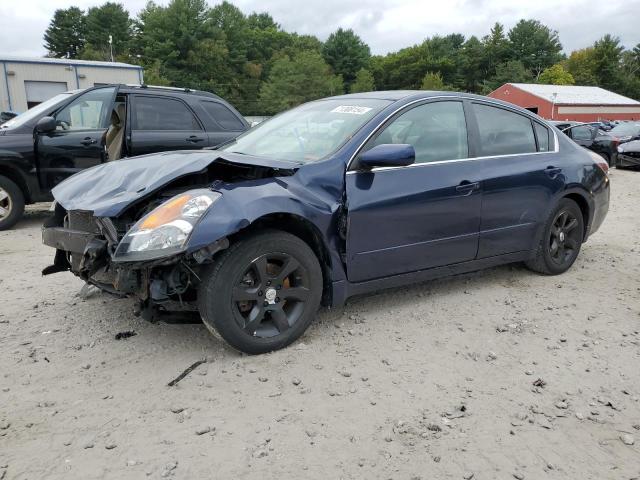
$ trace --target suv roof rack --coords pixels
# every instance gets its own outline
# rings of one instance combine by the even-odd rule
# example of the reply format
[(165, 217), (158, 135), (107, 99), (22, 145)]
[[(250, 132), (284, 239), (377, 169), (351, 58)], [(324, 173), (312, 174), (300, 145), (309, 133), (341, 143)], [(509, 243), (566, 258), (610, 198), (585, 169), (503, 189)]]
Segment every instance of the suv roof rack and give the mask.
[(145, 88), (161, 89), (166, 90), (186, 92), (188, 93), (191, 92), (195, 92), (195, 90), (188, 88), (174, 87), (166, 86), (162, 86), (143, 84), (124, 84), (129, 87)]
[(147, 89), (160, 90), (192, 94), (196, 94), (215, 98), (220, 99), (220, 97), (214, 93), (210, 92), (202, 91), (194, 89), (181, 87), (161, 86), (142, 84), (122, 84), (126, 87), (132, 88)]

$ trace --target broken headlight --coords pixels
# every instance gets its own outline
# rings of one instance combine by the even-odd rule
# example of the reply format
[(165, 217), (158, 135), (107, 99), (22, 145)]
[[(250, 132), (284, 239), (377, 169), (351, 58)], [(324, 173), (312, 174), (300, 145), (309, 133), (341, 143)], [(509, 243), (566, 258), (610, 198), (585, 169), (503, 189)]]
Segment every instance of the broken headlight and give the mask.
[(141, 218), (129, 231), (118, 245), (115, 255), (115, 260), (124, 261), (139, 261), (150, 260), (165, 257), (180, 252), (186, 243), (193, 229), (201, 217), (208, 209), (222, 194), (204, 189), (189, 191), (175, 196), (162, 204)]

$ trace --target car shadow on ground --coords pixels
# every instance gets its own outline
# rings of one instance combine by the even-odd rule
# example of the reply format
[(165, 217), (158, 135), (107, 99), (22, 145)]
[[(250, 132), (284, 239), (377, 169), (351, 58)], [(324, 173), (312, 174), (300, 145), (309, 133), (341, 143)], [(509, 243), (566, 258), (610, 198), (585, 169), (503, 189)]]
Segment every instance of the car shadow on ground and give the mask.
[[(326, 334), (326, 327), (339, 324), (355, 311), (360, 317), (373, 317), (366, 321), (370, 327), (376, 328), (374, 315), (381, 311), (402, 311), (416, 302), (416, 297), (423, 297), (426, 303), (440, 296), (458, 295), (480, 290), (489, 286), (507, 287), (520, 284), (527, 288), (529, 279), (536, 274), (530, 272), (521, 264), (512, 264), (474, 272), (432, 280), (408, 286), (395, 288), (350, 298), (344, 306), (333, 308), (321, 308), (315, 321), (307, 332), (291, 348), (295, 348), (298, 343), (324, 343), (332, 341), (330, 336)], [(102, 292), (94, 292), (75, 308), (96, 308), (97, 313), (101, 310), (105, 317), (115, 319), (102, 331), (113, 339), (118, 332), (132, 330), (136, 332), (139, 342), (143, 337), (164, 351), (169, 350), (188, 352), (202, 352), (204, 356), (213, 354), (235, 358), (246, 356), (229, 347), (221, 338), (211, 335), (196, 313), (188, 318), (181, 320), (161, 316), (158, 321), (150, 322), (134, 315), (135, 300), (128, 298), (118, 298)], [(439, 318), (438, 311), (433, 311), (434, 318)]]

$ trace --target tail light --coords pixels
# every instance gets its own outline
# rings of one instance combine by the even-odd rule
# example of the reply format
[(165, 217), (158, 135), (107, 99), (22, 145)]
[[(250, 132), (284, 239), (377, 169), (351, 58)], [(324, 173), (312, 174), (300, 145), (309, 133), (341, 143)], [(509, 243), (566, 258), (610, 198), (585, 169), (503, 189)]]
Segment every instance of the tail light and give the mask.
[(608, 177), (609, 171), (609, 166), (607, 160), (601, 156), (592, 151), (585, 149), (585, 150), (592, 159), (595, 164), (602, 170), (604, 174)]
[(600, 157), (600, 159), (596, 161), (596, 165), (608, 176), (609, 172), (609, 166), (607, 162), (604, 158)]
[(620, 144), (620, 139), (617, 137), (613, 137), (611, 141), (611, 143), (615, 151), (616, 150), (617, 152), (617, 148)]

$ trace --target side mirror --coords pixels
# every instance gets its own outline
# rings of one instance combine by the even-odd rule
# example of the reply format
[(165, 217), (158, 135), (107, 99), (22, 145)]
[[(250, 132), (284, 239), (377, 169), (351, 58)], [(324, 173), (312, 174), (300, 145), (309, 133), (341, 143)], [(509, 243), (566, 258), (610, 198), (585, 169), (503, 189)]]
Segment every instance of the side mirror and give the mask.
[(48, 133), (54, 131), (56, 128), (56, 119), (50, 116), (44, 116), (36, 123), (35, 127), (36, 133)]
[(413, 146), (409, 144), (382, 144), (374, 147), (360, 155), (358, 160), (360, 166), (370, 169), (376, 167), (386, 167), (407, 166), (415, 163), (415, 150)]

